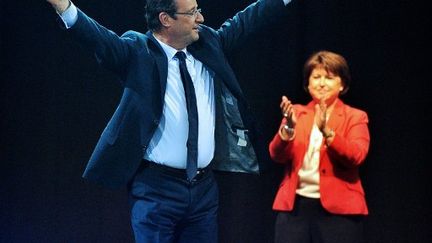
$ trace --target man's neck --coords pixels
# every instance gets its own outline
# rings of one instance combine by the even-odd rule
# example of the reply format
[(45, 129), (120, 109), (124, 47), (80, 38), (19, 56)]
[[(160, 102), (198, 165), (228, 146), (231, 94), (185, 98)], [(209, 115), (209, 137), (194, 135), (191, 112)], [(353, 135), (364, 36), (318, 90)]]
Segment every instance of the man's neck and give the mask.
[(167, 36), (160, 32), (153, 32), (154, 37), (158, 39), (160, 41), (180, 51), (187, 47), (184, 45), (178, 45), (180, 44), (173, 42), (175, 41), (171, 41), (171, 39)]

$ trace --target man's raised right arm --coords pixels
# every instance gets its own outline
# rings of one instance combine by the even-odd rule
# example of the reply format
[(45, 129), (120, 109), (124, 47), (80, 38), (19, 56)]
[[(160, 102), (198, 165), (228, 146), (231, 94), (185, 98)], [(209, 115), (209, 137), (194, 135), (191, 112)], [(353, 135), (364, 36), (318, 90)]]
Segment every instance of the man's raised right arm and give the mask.
[(117, 74), (122, 75), (126, 65), (130, 59), (131, 50), (135, 46), (131, 43), (136, 41), (135, 35), (120, 38), (115, 32), (111, 31), (98, 23), (77, 8), (71, 0), (45, 0), (51, 4), (63, 22), (65, 27), (70, 30), (70, 36), (81, 43), (86, 49), (95, 54), (99, 63)]

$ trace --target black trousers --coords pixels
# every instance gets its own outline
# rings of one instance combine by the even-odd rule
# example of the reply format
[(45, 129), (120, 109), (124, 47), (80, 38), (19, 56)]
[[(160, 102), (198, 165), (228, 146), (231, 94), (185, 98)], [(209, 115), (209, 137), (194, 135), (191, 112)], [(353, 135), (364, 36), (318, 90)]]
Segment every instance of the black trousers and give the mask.
[(275, 242), (278, 243), (363, 243), (363, 222), (364, 216), (350, 215), (337, 215), (329, 213), (322, 207), (319, 199), (313, 199), (307, 198), (297, 195), (296, 198), (294, 210), (290, 212), (278, 212), (275, 227)]
[(208, 169), (201, 170), (194, 181), (187, 181), (185, 170), (176, 169), (152, 163), (143, 162), (143, 164), (129, 187), (129, 199), (131, 210), (131, 224), (133, 229), (136, 243), (200, 243), (204, 242), (213, 243), (217, 243), (217, 221), (218, 199), (218, 188), (212, 171)]

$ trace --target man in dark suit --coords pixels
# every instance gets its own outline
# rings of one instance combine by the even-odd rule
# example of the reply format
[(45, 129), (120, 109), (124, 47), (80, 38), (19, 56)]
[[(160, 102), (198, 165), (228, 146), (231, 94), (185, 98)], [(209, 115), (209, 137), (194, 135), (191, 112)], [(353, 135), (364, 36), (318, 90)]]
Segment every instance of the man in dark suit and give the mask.
[(195, 0), (147, 0), (146, 17), (149, 30), (145, 35), (131, 30), (120, 37), (108, 30), (86, 15), (68, 0), (47, 0), (57, 11), (71, 35), (94, 53), (98, 62), (115, 73), (121, 78), (124, 91), (119, 106), (101, 136), (87, 166), (83, 176), (88, 179), (110, 187), (128, 186), (131, 208), (131, 222), (137, 242), (217, 242), (217, 223), (218, 189), (211, 169), (258, 174), (261, 168), (260, 151), (252, 116), (233, 71), (227, 61), (226, 55), (242, 44), (249, 37), (279, 17), (290, 0), (277, 0), (257, 1), (225, 22), (217, 31), (202, 24), (204, 18)]

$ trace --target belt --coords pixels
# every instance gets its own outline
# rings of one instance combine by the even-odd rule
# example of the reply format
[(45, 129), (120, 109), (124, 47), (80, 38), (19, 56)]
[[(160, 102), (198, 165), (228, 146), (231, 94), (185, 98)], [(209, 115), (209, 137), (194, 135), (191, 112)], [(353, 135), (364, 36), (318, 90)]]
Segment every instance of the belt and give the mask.
[[(187, 178), (186, 169), (181, 169), (170, 167), (165, 165), (159, 164), (155, 162), (146, 160), (143, 159), (144, 168), (145, 167), (150, 168), (157, 169), (165, 173), (178, 178), (182, 179), (187, 180)], [(207, 166), (203, 168), (198, 168), (197, 171), (196, 175), (191, 181), (195, 182), (196, 181), (200, 180), (206, 176), (207, 175), (208, 175), (211, 170), (210, 166)]]

